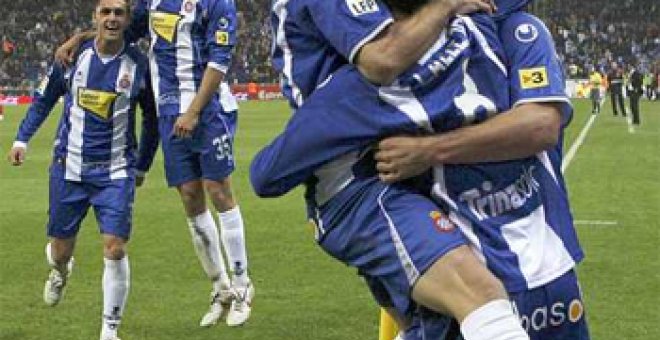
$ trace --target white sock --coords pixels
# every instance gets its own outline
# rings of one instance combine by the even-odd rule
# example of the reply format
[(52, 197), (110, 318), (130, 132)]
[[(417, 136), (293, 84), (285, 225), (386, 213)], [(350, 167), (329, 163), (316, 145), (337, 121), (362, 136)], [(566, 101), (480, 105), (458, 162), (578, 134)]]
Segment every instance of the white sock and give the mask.
[(223, 256), (220, 249), (220, 243), (218, 230), (215, 222), (208, 209), (205, 212), (197, 216), (188, 219), (189, 228), (191, 235), (195, 251), (207, 276), (213, 280), (214, 290), (218, 291), (222, 286), (229, 287), (230, 283), (229, 277), (225, 265)]
[(104, 258), (104, 271), (102, 280), (103, 296), (103, 318), (101, 334), (101, 339), (114, 339), (122, 317), (128, 294), (130, 285), (130, 270), (128, 257), (124, 256), (121, 260), (113, 260)]
[(220, 223), (222, 230), (222, 240), (224, 248), (228, 258), (228, 262), (233, 273), (233, 283), (242, 286), (246, 286), (249, 281), (247, 272), (248, 264), (246, 250), (246, 245), (244, 233), (244, 226), (242, 216), (239, 207), (235, 207), (225, 212), (218, 213)]
[(499, 299), (485, 304), (466, 316), (461, 325), (461, 332), (466, 340), (529, 340), (529, 337), (522, 327), (518, 318), (514, 313), (509, 301), (503, 299)]

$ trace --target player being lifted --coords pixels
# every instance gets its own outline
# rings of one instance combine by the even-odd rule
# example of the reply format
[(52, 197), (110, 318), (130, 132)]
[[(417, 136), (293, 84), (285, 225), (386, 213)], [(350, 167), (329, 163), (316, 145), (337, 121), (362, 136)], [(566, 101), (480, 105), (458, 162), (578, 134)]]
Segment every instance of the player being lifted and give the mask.
[[(234, 169), (233, 140), (237, 121), (237, 105), (223, 80), (229, 66), (233, 47), (236, 43), (236, 8), (233, 0), (138, 0), (127, 36), (130, 42), (145, 36), (150, 39), (149, 55), (155, 96), (168, 185), (177, 188), (183, 204), (196, 253), (206, 274), (213, 282), (210, 308), (200, 321), (200, 326), (211, 326), (217, 322), (230, 303), (226, 323), (232, 327), (246, 322), (250, 314), (254, 288), (248, 276), (248, 265), (242, 216), (232, 191), (230, 175)], [(65, 62), (68, 56), (87, 35), (80, 33), (59, 49), (57, 55)], [(206, 194), (218, 212), (221, 231), (220, 236), (214, 218), (207, 208)], [(220, 244), (220, 237), (233, 274), (231, 281), (226, 270)]]
[[(60, 301), (73, 266), (73, 251), (81, 222), (91, 206), (94, 210), (103, 239), (104, 268), (102, 281), (103, 293), (103, 319), (100, 340), (118, 340), (117, 330), (122, 318), (130, 284), (130, 268), (125, 246), (129, 239), (132, 225), (131, 218), (135, 187), (142, 184), (145, 172), (149, 169), (158, 145), (156, 113), (148, 77), (148, 60), (136, 48), (124, 42), (123, 35), (130, 19), (130, 6), (127, 0), (100, 0), (94, 12), (96, 27), (95, 39), (85, 42), (73, 59), (71, 68), (64, 68), (55, 63), (35, 96), (35, 100), (20, 125), (13, 147), (8, 156), (13, 165), (23, 165), (28, 142), (44, 121), (60, 97), (64, 96), (64, 108), (57, 131), (53, 160), (50, 170), (50, 198), (47, 231), (50, 241), (46, 247), (46, 254), (51, 270), (44, 288), (44, 301), (53, 307)], [(143, 116), (140, 149), (136, 158), (135, 115), (137, 102), (142, 107)]]

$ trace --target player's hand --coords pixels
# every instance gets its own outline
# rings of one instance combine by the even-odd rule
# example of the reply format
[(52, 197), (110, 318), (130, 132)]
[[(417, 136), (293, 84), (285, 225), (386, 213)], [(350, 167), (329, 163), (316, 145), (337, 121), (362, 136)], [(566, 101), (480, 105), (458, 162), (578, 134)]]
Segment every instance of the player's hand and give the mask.
[(74, 59), (75, 53), (79, 48), (81, 43), (79, 37), (76, 35), (74, 35), (56, 49), (54, 57), (55, 61), (68, 68), (72, 64)]
[(25, 159), (26, 149), (27, 148), (21, 147), (13, 147), (10, 151), (7, 156), (8, 161), (14, 166), (18, 166), (22, 165)]
[(173, 129), (173, 133), (176, 137), (181, 138), (188, 138), (192, 136), (194, 130), (198, 123), (198, 117), (192, 114), (188, 113), (184, 113), (178, 117), (174, 125)]
[(388, 183), (392, 183), (420, 175), (429, 169), (432, 165), (432, 151), (426, 145), (425, 137), (390, 137), (383, 140), (378, 143), (377, 150), (374, 157), (377, 162), (376, 167), (381, 180)]
[(143, 184), (145, 180), (145, 175), (141, 174), (143, 175), (136, 175), (135, 180), (135, 186), (137, 187), (141, 187)]
[(496, 11), (496, 6), (494, 0), (436, 0), (444, 6), (448, 6), (455, 15), (468, 14), (476, 12), (484, 12), (492, 14)]

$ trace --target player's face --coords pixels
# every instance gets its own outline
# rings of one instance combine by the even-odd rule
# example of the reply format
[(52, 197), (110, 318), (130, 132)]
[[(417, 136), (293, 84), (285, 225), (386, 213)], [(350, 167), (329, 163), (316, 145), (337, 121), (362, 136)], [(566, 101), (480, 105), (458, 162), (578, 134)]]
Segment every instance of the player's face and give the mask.
[(95, 12), (95, 19), (99, 38), (110, 41), (122, 40), (123, 36), (123, 33), (127, 26), (129, 21), (129, 15), (128, 6), (125, 0), (100, 0)]

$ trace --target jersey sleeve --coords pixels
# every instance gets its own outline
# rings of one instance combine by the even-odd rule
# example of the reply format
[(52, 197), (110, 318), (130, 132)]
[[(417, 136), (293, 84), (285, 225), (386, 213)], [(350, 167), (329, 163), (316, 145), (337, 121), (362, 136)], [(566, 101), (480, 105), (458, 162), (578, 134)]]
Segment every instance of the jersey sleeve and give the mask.
[(394, 105), (384, 105), (379, 96), (379, 89), (365, 79), (354, 65), (345, 65), (333, 74), (332, 78), (314, 92), (292, 116), (284, 130), (272, 142), (257, 153), (250, 166), (250, 180), (256, 194), (262, 197), (274, 197), (283, 195), (298, 185), (309, 179), (321, 166), (346, 154), (362, 150), (383, 136), (399, 133), (414, 133), (419, 130), (416, 123), (407, 116), (400, 113)]
[(389, 11), (382, 2), (375, 0), (324, 0), (312, 2), (309, 8), (312, 19), (321, 33), (339, 53), (352, 63), (360, 48), (373, 39), (389, 25), (393, 20)]
[(150, 169), (158, 147), (159, 139), (157, 115), (154, 97), (149, 75), (145, 76), (144, 85), (141, 90), (139, 95), (138, 100), (142, 113), (142, 123), (136, 168), (139, 173), (145, 173)]
[(509, 67), (511, 99), (512, 107), (528, 102), (561, 102), (562, 124), (566, 125), (572, 117), (572, 107), (565, 91), (565, 81), (562, 65), (557, 56), (551, 34), (543, 22), (533, 15), (518, 11), (499, 23), (500, 38), (503, 44)]
[(133, 9), (131, 15), (131, 22), (124, 35), (127, 42), (134, 43), (141, 38), (147, 36), (149, 32), (148, 28), (149, 18), (149, 11), (148, 4), (146, 0), (138, 0)]
[(212, 2), (209, 11), (209, 20), (206, 32), (206, 40), (209, 51), (209, 59), (208, 66), (226, 74), (230, 65), (232, 50), (236, 44), (237, 26), (236, 8), (233, 1), (227, 0), (220, 0)]
[(27, 144), (32, 137), (43, 123), (58, 100), (62, 96), (66, 93), (67, 88), (64, 76), (65, 71), (60, 64), (56, 63), (51, 66), (47, 76), (43, 79), (39, 88), (35, 91), (34, 100), (27, 112), (25, 117), (20, 124), (18, 130), (15, 140)]

